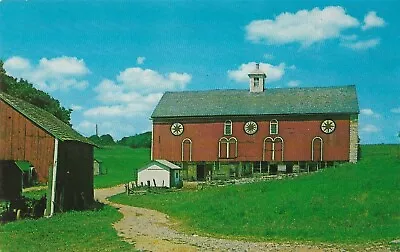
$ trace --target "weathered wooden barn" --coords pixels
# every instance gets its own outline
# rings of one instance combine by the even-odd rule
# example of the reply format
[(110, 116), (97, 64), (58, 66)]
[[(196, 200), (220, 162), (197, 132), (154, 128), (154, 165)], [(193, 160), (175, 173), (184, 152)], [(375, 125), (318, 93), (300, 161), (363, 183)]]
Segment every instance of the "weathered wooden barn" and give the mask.
[(4, 93), (0, 92), (0, 164), (5, 164), (0, 166), (0, 197), (7, 199), (14, 197), (16, 189), (11, 186), (20, 183), (20, 179), (12, 169), (18, 169), (9, 164), (15, 161), (27, 161), (35, 167), (39, 182), (48, 182), (49, 188), (47, 197), (48, 205), (46, 211), (48, 215), (52, 215), (54, 211), (84, 208), (84, 204), (90, 204), (93, 200), (93, 145), (89, 140), (49, 113), (31, 104)]
[(189, 179), (201, 180), (211, 177), (239, 177), (257, 172), (264, 173), (289, 172), (300, 170), (318, 169), (334, 162), (356, 162), (358, 146), (358, 102), (355, 86), (264, 89), (266, 75), (259, 68), (258, 63), (253, 73), (249, 73), (250, 90), (222, 90), (200, 91), (166, 92), (156, 107), (151, 117), (153, 122), (152, 151), (152, 159), (163, 159), (180, 164), (184, 168), (183, 176)]

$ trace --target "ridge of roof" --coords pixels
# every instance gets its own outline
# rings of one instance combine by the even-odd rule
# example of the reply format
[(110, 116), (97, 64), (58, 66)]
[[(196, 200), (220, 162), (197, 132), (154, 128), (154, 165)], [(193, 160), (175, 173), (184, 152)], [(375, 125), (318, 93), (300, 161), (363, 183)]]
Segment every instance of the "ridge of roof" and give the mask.
[(185, 117), (226, 116), (240, 115), (243, 116), (267, 115), (316, 114), (343, 113), (359, 113), (358, 102), (355, 85), (347, 85), (345, 86), (305, 87), (298, 87), (267, 89), (261, 93), (252, 93), (247, 89), (224, 89), (189, 91), (169, 92), (165, 92), (153, 112), (150, 118)]
[(50, 113), (30, 103), (20, 99), (12, 96), (3, 92), (0, 92), (0, 99), (13, 108), (25, 117), (57, 139), (63, 141), (77, 141), (95, 146), (97, 145), (93, 143), (88, 139), (80, 134), (71, 127), (60, 120)]

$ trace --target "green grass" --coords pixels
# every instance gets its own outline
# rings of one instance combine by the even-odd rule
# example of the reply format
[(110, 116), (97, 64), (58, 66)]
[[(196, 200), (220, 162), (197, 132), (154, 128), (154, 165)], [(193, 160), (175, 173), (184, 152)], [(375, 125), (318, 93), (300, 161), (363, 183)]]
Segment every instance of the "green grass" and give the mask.
[(174, 193), (154, 194), (149, 194), (141, 196), (128, 196), (124, 194), (114, 196), (112, 200), (119, 203), (155, 209), (166, 213), (182, 224), (182, 228), (195, 232), (205, 233), (220, 236), (242, 237), (246, 239), (284, 241), (302, 241), (340, 243), (356, 243), (361, 244), (373, 242), (387, 242), (400, 238), (400, 145), (371, 145), (362, 147), (363, 160), (356, 164), (346, 164), (333, 168), (328, 168), (318, 172), (296, 178), (233, 186), (208, 188), (201, 191), (183, 191)]
[(94, 180), (94, 184), (95, 188), (100, 188), (111, 187), (123, 183), (129, 182), (135, 180), (135, 171), (139, 168), (147, 164), (150, 160), (150, 149), (143, 148), (133, 149), (128, 147), (120, 146), (112, 146), (95, 149), (94, 157), (102, 162), (102, 166), (106, 168), (107, 174), (95, 176)]
[(51, 218), (43, 218), (36, 220), (25, 220), (9, 223), (4, 225), (0, 225), (0, 251), (97, 251), (136, 251), (133, 246), (121, 240), (117, 235), (111, 224), (119, 220), (122, 216), (117, 210), (106, 205), (103, 209), (95, 211), (69, 212), (62, 214), (58, 214)]

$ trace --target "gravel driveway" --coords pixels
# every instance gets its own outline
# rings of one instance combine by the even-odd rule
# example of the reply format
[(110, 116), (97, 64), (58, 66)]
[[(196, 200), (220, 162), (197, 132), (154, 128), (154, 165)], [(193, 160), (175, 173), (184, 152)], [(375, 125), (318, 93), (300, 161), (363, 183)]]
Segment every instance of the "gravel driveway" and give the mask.
[(106, 198), (125, 191), (124, 186), (117, 186), (117, 187), (95, 190), (95, 198), (102, 202), (117, 208), (124, 216), (121, 220), (113, 224), (119, 235), (126, 241), (134, 245), (138, 249), (144, 251), (240, 251), (349, 251), (369, 251), (390, 251), (387, 247), (377, 244), (366, 247), (353, 246), (351, 247), (341, 248), (335, 245), (324, 244), (311, 246), (295, 243), (252, 242), (214, 238), (182, 233), (175, 230), (174, 225), (166, 214), (153, 210), (123, 205), (108, 201)]

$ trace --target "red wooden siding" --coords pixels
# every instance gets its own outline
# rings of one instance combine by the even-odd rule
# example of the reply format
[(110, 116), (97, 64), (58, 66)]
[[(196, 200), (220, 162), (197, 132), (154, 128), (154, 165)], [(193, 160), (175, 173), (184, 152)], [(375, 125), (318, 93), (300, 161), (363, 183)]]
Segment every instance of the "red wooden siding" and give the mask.
[(0, 160), (29, 161), (37, 170), (39, 181), (44, 182), (47, 180), (49, 167), (53, 164), (54, 142), (54, 137), (49, 134), (7, 104), (0, 100)]
[[(215, 161), (219, 160), (230, 161), (263, 161), (263, 150), (265, 150), (264, 156), (266, 161), (272, 160), (271, 143), (267, 141), (265, 148), (263, 146), (265, 137), (270, 137), (275, 139), (275, 161), (281, 161), (282, 152), (283, 150), (283, 161), (312, 161), (312, 141), (314, 137), (318, 136), (323, 139), (323, 161), (346, 161), (349, 157), (349, 115), (337, 116), (329, 116), (290, 117), (284, 117), (264, 118), (257, 120), (253, 118), (248, 119), (258, 122), (258, 131), (253, 135), (248, 135), (242, 130), (247, 119), (238, 121), (233, 118), (226, 118), (233, 121), (233, 132), (231, 136), (227, 136), (227, 138), (234, 137), (238, 140), (238, 158), (218, 159), (219, 147), (218, 141), (224, 136), (223, 133), (225, 119), (217, 121), (207, 121), (179, 120), (167, 122), (154, 122), (153, 141), (153, 159), (165, 159), (171, 161), (181, 161), (182, 152), (181, 148), (183, 139), (188, 138), (192, 139), (192, 161)], [(333, 119), (336, 123), (336, 128), (334, 132), (330, 134), (323, 133), (320, 128), (320, 124), (325, 119)], [(171, 134), (170, 129), (171, 124), (177, 121), (181, 122), (184, 126), (184, 133), (178, 137)], [(275, 135), (269, 135), (269, 122), (273, 119), (277, 119), (279, 123), (279, 134)], [(221, 144), (221, 157), (226, 157), (226, 144)], [(234, 148), (230, 148), (230, 157), (235, 157), (232, 154)], [(321, 153), (317, 152), (314, 158), (319, 158)], [(277, 140), (276, 137), (282, 137), (283, 143)], [(317, 140), (314, 148), (315, 149), (320, 146)], [(185, 158), (187, 152), (185, 148)], [(231, 144), (230, 147), (235, 146)]]

